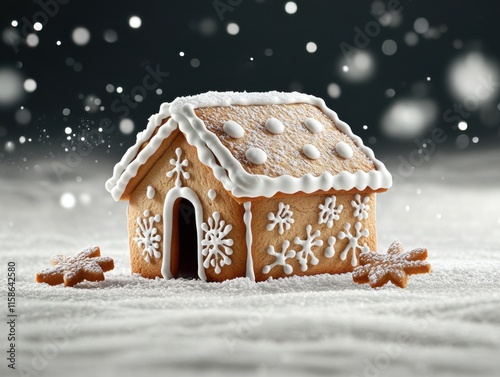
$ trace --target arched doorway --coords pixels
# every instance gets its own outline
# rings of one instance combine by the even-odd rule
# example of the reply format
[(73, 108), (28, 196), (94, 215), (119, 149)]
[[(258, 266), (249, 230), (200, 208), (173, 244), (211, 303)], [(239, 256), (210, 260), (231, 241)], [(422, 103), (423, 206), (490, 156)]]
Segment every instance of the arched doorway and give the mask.
[(201, 225), (203, 221), (203, 211), (200, 200), (194, 191), (185, 187), (171, 189), (166, 196), (164, 207), (164, 253), (162, 265), (162, 276), (167, 279), (179, 277), (190, 278), (194, 278), (198, 277), (202, 280), (206, 280), (201, 251), (201, 246), (202, 232)]

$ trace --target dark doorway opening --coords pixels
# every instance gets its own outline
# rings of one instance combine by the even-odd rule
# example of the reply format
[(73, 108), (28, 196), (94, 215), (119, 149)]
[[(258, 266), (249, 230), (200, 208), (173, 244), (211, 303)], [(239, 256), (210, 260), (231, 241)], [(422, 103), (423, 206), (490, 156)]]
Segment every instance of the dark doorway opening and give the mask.
[(179, 242), (178, 253), (178, 278), (198, 279), (198, 264), (197, 260), (198, 246), (197, 231), (194, 205), (188, 200), (182, 198), (178, 206), (178, 238)]

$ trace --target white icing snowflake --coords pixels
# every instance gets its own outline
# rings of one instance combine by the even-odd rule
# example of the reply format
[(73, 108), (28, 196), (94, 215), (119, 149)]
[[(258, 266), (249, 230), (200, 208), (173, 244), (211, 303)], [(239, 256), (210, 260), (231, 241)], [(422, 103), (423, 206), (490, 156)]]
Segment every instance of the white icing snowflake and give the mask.
[[(312, 225), (307, 225), (306, 229), (307, 235), (306, 239), (302, 241), (299, 237), (295, 237), (294, 244), (301, 245), (302, 249), (297, 252), (297, 258), (301, 266), (301, 271), (306, 271), (308, 268), (308, 263), (312, 265), (318, 265), (319, 261), (312, 251), (313, 246), (323, 246), (323, 240), (315, 240), (315, 238), (319, 237), (321, 233), (318, 229), (311, 235)], [(307, 261), (310, 256), (310, 262)]]
[(178, 147), (175, 152), (177, 156), (177, 159), (170, 159), (169, 163), (175, 167), (166, 173), (166, 176), (170, 178), (175, 174), (178, 176), (176, 176), (175, 187), (181, 187), (182, 185), (181, 179), (181, 175), (186, 179), (190, 179), (190, 174), (183, 169), (189, 165), (187, 158), (181, 161), (182, 149)]
[(369, 247), (365, 243), (363, 247), (359, 243), (359, 239), (362, 237), (369, 237), (369, 230), (365, 228), (361, 231), (362, 225), (359, 221), (355, 225), (356, 234), (353, 236), (350, 231), (351, 226), (348, 222), (344, 226), (345, 232), (341, 230), (338, 234), (338, 239), (343, 239), (348, 238), (349, 242), (340, 255), (340, 260), (346, 260), (348, 252), (352, 249), (352, 254), (351, 265), (354, 266), (358, 265), (356, 253), (356, 249), (360, 249), (362, 253), (363, 251), (369, 251)]
[(232, 225), (226, 225), (224, 220), (220, 220), (220, 214), (216, 210), (208, 220), (208, 224), (204, 222), (201, 226), (205, 234), (204, 238), (201, 242), (202, 246), (202, 255), (206, 257), (203, 264), (206, 269), (210, 266), (215, 267), (215, 273), (219, 274), (221, 272), (221, 268), (225, 265), (230, 265), (232, 261), (228, 256), (232, 255), (233, 251), (231, 247), (234, 242), (232, 239), (226, 239), (226, 237), (232, 229)]
[(143, 248), (142, 253), (144, 256), (144, 260), (149, 263), (152, 257), (157, 259), (161, 257), (161, 253), (159, 250), (159, 241), (161, 241), (161, 236), (157, 234), (157, 230), (154, 224), (161, 221), (161, 215), (151, 216), (150, 217), (150, 213), (147, 209), (143, 214), (145, 218), (138, 217), (136, 221), (138, 226), (136, 229), (138, 236), (133, 238), (139, 248)]
[(343, 209), (342, 204), (335, 208), (336, 202), (336, 196), (326, 197), (324, 204), (320, 204), (319, 207), (320, 211), (318, 223), (320, 224), (327, 223), (328, 228), (332, 228), (335, 221), (339, 220), (340, 216), (339, 216)]
[(354, 216), (360, 221), (364, 219), (368, 218), (369, 214), (368, 214), (370, 207), (368, 203), (370, 200), (369, 196), (364, 197), (362, 201), (361, 200), (361, 196), (358, 194), (355, 195), (355, 200), (350, 201), (352, 205), (355, 209), (354, 212)]
[(286, 205), (281, 202), (280, 201), (278, 210), (276, 214), (272, 213), (268, 213), (268, 219), (272, 222), (267, 225), (267, 230), (272, 231), (278, 223), (279, 225), (279, 234), (282, 235), (285, 230), (289, 230), (291, 226), (295, 221), (292, 217), (293, 213), (290, 209), (290, 205)]
[(280, 253), (276, 252), (273, 246), (269, 246), (267, 250), (268, 254), (275, 257), (275, 261), (269, 265), (264, 266), (262, 270), (263, 274), (268, 274), (273, 267), (277, 266), (283, 266), (283, 269), (286, 274), (291, 274), (293, 271), (293, 267), (285, 262), (288, 258), (293, 258), (296, 256), (296, 252), (293, 250), (288, 250), (290, 243), (287, 239), (282, 244), (282, 249)]

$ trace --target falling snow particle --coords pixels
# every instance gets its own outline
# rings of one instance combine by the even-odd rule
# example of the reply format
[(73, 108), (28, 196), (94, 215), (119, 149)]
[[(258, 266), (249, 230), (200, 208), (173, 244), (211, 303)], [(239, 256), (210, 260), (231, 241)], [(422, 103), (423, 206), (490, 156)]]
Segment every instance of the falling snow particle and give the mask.
[(21, 136), (19, 139), (19, 143), (22, 144), (24, 144), (26, 142), (26, 138), (25, 136)]
[(234, 23), (229, 23), (227, 26), (226, 31), (227, 29), (228, 34), (233, 35), (237, 35), (239, 33), (240, 29), (238, 24)]
[(468, 124), (464, 121), (462, 121), (458, 123), (458, 126), (459, 130), (463, 131), (467, 130), (468, 126)]
[(184, 57), (185, 55), (186, 54), (182, 51), (180, 51), (179, 54), (179, 56)]
[(59, 46), (62, 44), (61, 41), (57, 40), (59, 41), (56, 41), (56, 45)]
[(124, 134), (129, 134), (133, 132), (134, 128), (134, 123), (131, 119), (127, 118), (125, 118), (121, 120), (119, 126), (120, 131)]
[(4, 105), (8, 106), (13, 104), (20, 100), (23, 95), (22, 89), (23, 85), (22, 79), (19, 73), (12, 69), (8, 68), (0, 69), (0, 106)]
[(76, 203), (76, 200), (75, 196), (71, 193), (65, 193), (61, 195), (60, 200), (60, 204), (63, 208), (70, 209), (74, 207)]
[(340, 97), (341, 93), (341, 89), (339, 85), (335, 83), (330, 83), (327, 88), (327, 89), (328, 94), (330, 97), (335, 99)]
[(33, 25), (33, 29), (36, 31), (41, 31), (43, 29), (43, 25), (39, 22), (35, 22)]
[(317, 51), (317, 47), (316, 43), (312, 42), (308, 42), (306, 46), (306, 48), (307, 52), (311, 53), (315, 53)]
[(6, 141), (4, 148), (5, 152), (10, 153), (12, 153), (15, 149), (15, 145), (12, 141), (8, 141), (7, 143)]
[(265, 50), (264, 53), (267, 57), (269, 57), (273, 55), (273, 50), (269, 48)]
[(83, 27), (78, 27), (73, 30), (72, 35), (72, 39), (75, 44), (79, 46), (83, 46), (87, 44), (90, 40), (91, 35), (90, 34), (89, 30)]
[(418, 44), (419, 39), (418, 35), (414, 32), (409, 32), (405, 34), (404, 39), (405, 43), (409, 46), (414, 46)]
[(297, 12), (298, 8), (296, 3), (292, 1), (285, 3), (285, 12), (289, 14), (294, 14)]
[(137, 29), (141, 27), (142, 23), (142, 21), (140, 17), (136, 16), (131, 16), (129, 20), (129, 26), (134, 29)]
[(455, 143), (457, 148), (460, 149), (465, 149), (468, 147), (469, 143), (469, 138), (466, 134), (462, 134), (458, 136)]
[(192, 58), (194, 59), (191, 59), (190, 64), (193, 68), (198, 68), (200, 65), (200, 60), (196, 58)]
[(385, 55), (390, 56), (394, 55), (397, 51), (397, 44), (394, 40), (388, 39), (389, 40), (385, 40), (382, 45), (382, 51)]
[(37, 46), (38, 46), (39, 42), (39, 37), (35, 34), (31, 33), (33, 34), (29, 34), (26, 39), (26, 42), (28, 46), (33, 48)]
[(37, 89), (37, 85), (36, 81), (30, 78), (31, 79), (26, 79), (24, 82), (24, 89), (28, 92), (33, 92)]
[(473, 137), (472, 140), (473, 143), (478, 143), (479, 139), (478, 137)]
[(17, 27), (18, 25), (18, 21), (17, 20), (13, 20), (11, 23), (12, 28), (13, 27)]
[(123, 88), (121, 87), (117, 87), (116, 90), (117, 93), (122, 93), (123, 92)]
[(414, 29), (417, 33), (422, 34), (426, 33), (427, 32), (429, 28), (429, 24), (427, 20), (424, 18), (419, 18), (415, 20), (414, 25)]
[[(71, 112), (69, 108), (64, 108), (62, 112), (63, 115), (66, 116), (70, 115)], [(69, 127), (65, 128), (70, 130), (69, 134), (70, 132), (71, 134), (71, 129)]]
[(163, 91), (161, 88), (157, 88), (159, 89), (156, 89), (156, 94), (158, 95), (162, 95)]
[(72, 133), (72, 129), (70, 127), (66, 127), (65, 129), (65, 133), (69, 135)]
[(385, 94), (387, 98), (391, 98), (394, 97), (395, 93), (395, 90), (390, 88), (385, 91)]
[(118, 40), (118, 36), (115, 30), (110, 29), (105, 31), (103, 36), (105, 41), (108, 43), (114, 43)]
[(15, 119), (17, 123), (24, 126), (30, 123), (32, 118), (31, 111), (25, 108), (21, 108), (16, 111), (15, 115)]

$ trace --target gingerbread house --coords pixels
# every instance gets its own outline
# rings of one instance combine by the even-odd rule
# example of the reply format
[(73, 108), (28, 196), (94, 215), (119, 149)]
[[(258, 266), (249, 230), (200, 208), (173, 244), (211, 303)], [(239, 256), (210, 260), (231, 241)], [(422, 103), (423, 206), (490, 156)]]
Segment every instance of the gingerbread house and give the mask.
[(201, 95), (178, 98), (161, 106), (160, 112), (150, 118), (146, 129), (137, 135), (137, 140), (115, 167), (106, 187), (114, 199), (129, 201), (128, 213), (130, 257), (132, 272), (151, 278), (198, 277), (203, 280), (218, 281), (239, 277), (247, 277), (256, 281), (293, 275), (332, 274), (350, 272), (358, 263), (358, 254), (364, 250), (376, 251), (376, 193), (386, 191), (392, 184), (392, 177), (385, 167), (351, 130), (321, 99), (306, 94), (273, 92), (263, 93), (209, 92)]

